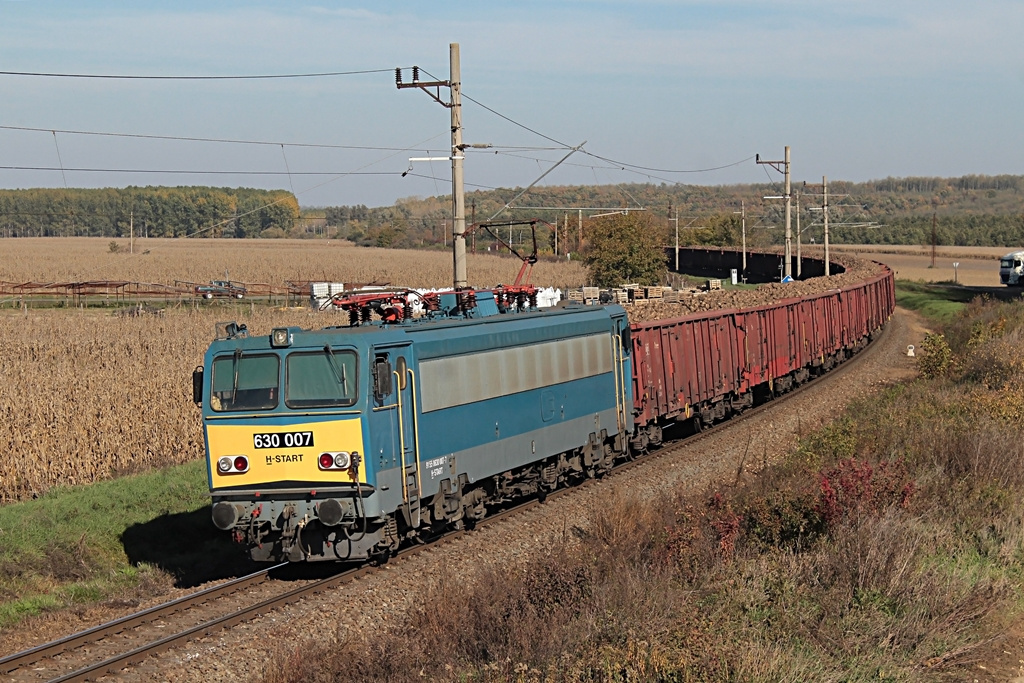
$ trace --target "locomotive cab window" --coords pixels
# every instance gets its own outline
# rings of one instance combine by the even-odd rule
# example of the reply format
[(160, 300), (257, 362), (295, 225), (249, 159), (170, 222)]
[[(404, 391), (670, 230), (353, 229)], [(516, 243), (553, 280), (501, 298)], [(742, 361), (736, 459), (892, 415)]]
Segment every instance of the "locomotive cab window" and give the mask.
[(351, 350), (334, 349), (327, 344), (322, 351), (289, 354), (286, 360), (285, 404), (291, 408), (334, 407), (354, 405), (358, 396), (357, 357)]
[(279, 394), (279, 376), (280, 358), (275, 355), (246, 355), (237, 350), (233, 355), (220, 356), (214, 359), (212, 364), (211, 395), (211, 408), (216, 412), (251, 410), (268, 410), (277, 407)]

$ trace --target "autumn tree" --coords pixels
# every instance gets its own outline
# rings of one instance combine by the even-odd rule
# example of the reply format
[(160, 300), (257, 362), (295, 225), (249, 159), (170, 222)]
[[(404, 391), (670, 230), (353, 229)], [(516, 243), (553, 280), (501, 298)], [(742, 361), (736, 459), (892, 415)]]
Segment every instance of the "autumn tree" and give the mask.
[(590, 278), (597, 286), (610, 287), (629, 282), (647, 285), (657, 284), (663, 280), (668, 270), (664, 248), (664, 226), (655, 226), (646, 212), (631, 212), (598, 218), (592, 222), (587, 233), (589, 244), (584, 253), (584, 260), (590, 271)]

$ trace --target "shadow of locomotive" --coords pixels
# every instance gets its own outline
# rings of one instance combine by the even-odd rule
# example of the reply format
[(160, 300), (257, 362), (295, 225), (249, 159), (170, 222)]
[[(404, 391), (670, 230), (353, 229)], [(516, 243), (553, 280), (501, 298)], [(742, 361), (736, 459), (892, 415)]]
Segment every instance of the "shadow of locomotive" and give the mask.
[(245, 575), (259, 570), (262, 566), (253, 562), (242, 547), (231, 542), (229, 535), (216, 529), (211, 522), (209, 506), (204, 506), (191, 512), (162, 515), (152, 520), (127, 527), (120, 538), (127, 556), (133, 565), (144, 563), (157, 567), (174, 576), (176, 587), (189, 588), (209, 581), (220, 580)]

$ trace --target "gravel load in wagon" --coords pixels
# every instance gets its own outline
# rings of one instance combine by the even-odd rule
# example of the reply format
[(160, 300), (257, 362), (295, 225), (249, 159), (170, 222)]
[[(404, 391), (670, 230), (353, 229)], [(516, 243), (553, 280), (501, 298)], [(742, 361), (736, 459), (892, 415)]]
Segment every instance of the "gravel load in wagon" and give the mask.
[(644, 301), (643, 305), (626, 306), (629, 321), (633, 324), (678, 318), (700, 312), (733, 308), (750, 308), (769, 304), (785, 299), (811, 296), (862, 282), (881, 272), (882, 266), (875, 262), (848, 256), (829, 259), (844, 266), (845, 272), (827, 277), (817, 277), (786, 283), (771, 282), (760, 285), (755, 289), (721, 289), (709, 291), (679, 292), (679, 303), (669, 303), (663, 298)]

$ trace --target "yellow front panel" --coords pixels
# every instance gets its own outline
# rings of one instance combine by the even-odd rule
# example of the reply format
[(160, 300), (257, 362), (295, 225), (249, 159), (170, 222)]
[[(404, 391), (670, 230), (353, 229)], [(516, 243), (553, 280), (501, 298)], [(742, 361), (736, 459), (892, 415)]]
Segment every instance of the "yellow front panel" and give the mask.
[[(283, 425), (269, 425), (257, 423), (241, 425), (206, 424), (210, 457), (209, 463), (212, 488), (247, 486), (283, 481), (300, 481), (334, 483), (352, 483), (355, 479), (346, 471), (323, 471), (318, 468), (318, 458), (321, 453), (343, 451), (359, 453), (362, 459), (359, 469), (359, 481), (366, 483), (365, 452), (362, 440), (361, 418)], [(249, 461), (249, 470), (244, 473), (221, 474), (217, 468), (217, 460), (223, 456), (234, 456), (245, 455)], [(312, 445), (284, 446), (285, 434), (295, 435), (303, 433), (312, 433)], [(278, 443), (277, 447), (256, 447), (257, 442), (263, 444)], [(288, 441), (301, 442), (307, 440), (297, 437)]]

